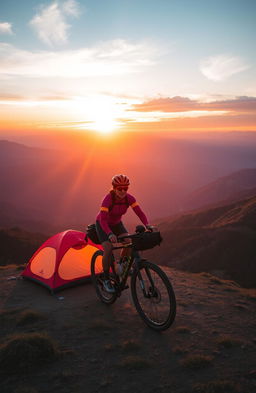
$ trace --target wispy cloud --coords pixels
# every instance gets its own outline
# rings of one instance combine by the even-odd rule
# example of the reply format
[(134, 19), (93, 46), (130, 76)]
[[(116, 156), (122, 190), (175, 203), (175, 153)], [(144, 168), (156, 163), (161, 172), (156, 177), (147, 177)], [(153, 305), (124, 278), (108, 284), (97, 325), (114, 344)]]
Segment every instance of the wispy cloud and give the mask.
[(214, 101), (210, 102), (201, 102), (196, 100), (192, 100), (186, 97), (176, 97), (168, 98), (170, 97), (155, 99), (139, 104), (133, 106), (133, 110), (140, 112), (163, 112), (167, 113), (197, 111), (219, 111), (238, 112), (242, 112), (246, 113), (251, 112), (256, 112), (256, 97), (249, 97), (243, 96), (232, 99)]
[(123, 40), (115, 40), (108, 42), (102, 43), (91, 48), (83, 48), (75, 50), (61, 51), (38, 51), (36, 52), (19, 49), (9, 44), (4, 43), (0, 44), (0, 76), (4, 78), (7, 76), (52, 78), (50, 77), (69, 78), (75, 78), (112, 75), (113, 76), (123, 75), (141, 71), (154, 64), (154, 58), (156, 54), (156, 50), (144, 43), (138, 43), (134, 44)]
[(29, 23), (32, 28), (34, 29), (41, 41), (48, 45), (52, 46), (56, 44), (63, 44), (67, 43), (68, 39), (68, 33), (71, 26), (68, 24), (67, 20), (69, 16), (78, 17), (80, 13), (78, 3), (74, 0), (68, 0), (64, 2), (54, 2), (48, 6), (41, 8), (40, 13), (36, 14), (33, 18)]
[(251, 67), (241, 58), (235, 56), (223, 55), (219, 55), (210, 57), (203, 59), (200, 63), (200, 70), (203, 75), (209, 79), (215, 81), (222, 81), (235, 74), (246, 70)]
[(67, 15), (71, 15), (75, 17), (79, 17), (80, 13), (79, 3), (74, 0), (66, 0), (62, 5), (62, 7), (63, 13)]
[(0, 23), (0, 34), (8, 34), (12, 35), (13, 33), (12, 28), (12, 24), (8, 22), (2, 22), (4, 23)]

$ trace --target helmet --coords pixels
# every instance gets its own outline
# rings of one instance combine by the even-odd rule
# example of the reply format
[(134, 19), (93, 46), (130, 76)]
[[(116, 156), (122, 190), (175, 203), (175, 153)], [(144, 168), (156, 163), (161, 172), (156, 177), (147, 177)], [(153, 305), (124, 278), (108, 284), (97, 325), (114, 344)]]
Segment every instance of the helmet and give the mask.
[(112, 183), (113, 187), (122, 186), (129, 186), (130, 182), (128, 177), (126, 175), (118, 174), (120, 175), (115, 175), (112, 179)]

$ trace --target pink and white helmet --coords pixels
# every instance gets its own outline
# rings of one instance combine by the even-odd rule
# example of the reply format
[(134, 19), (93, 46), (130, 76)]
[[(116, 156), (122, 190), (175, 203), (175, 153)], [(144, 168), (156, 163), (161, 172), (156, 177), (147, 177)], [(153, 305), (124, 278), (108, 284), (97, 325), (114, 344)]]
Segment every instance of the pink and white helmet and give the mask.
[(112, 183), (113, 187), (124, 186), (129, 186), (130, 184), (129, 178), (125, 175), (121, 174), (117, 175), (115, 175), (112, 179)]

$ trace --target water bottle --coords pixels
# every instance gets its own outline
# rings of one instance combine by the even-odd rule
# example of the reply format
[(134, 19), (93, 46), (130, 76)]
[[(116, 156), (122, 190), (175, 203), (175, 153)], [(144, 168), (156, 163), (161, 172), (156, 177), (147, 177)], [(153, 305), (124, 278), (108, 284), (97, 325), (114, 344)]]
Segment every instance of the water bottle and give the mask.
[(117, 264), (117, 273), (121, 278), (124, 269), (123, 270), (123, 266), (124, 268), (122, 258), (121, 257)]
[(127, 257), (121, 257), (117, 265), (117, 271), (119, 276), (122, 276), (125, 270), (125, 268), (129, 261), (129, 258)]

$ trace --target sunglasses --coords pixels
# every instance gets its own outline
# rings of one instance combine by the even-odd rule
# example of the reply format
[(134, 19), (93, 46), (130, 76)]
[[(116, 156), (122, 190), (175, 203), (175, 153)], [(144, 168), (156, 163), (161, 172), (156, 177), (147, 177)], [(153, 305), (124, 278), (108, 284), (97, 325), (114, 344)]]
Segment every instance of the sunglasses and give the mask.
[(117, 187), (115, 188), (119, 191), (127, 191), (128, 189), (128, 187), (126, 186), (122, 187)]

